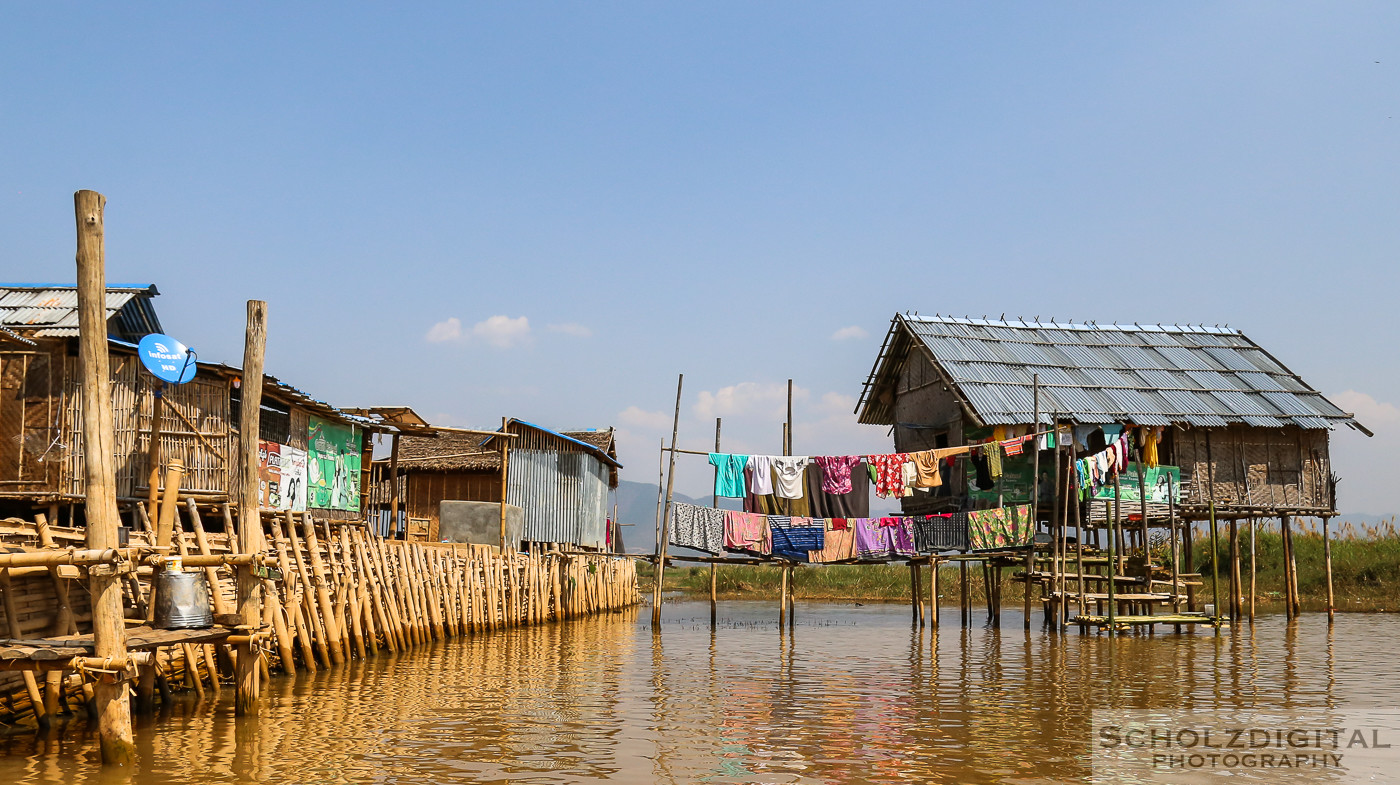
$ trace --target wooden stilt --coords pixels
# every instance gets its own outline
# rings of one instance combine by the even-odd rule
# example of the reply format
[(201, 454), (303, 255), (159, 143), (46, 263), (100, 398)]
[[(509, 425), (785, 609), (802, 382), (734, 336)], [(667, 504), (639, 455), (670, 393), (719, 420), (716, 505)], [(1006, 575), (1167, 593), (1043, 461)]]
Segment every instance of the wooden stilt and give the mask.
[[(259, 490), (259, 432), (266, 336), (266, 302), (251, 300), (247, 302), (247, 318), (241, 391), (238, 466), (241, 481), (239, 497), (239, 552), (256, 554), (262, 550)], [(238, 646), (235, 714), (242, 716), (258, 715), (259, 675), (256, 659), (258, 650), (250, 642)], [(251, 564), (237, 569), (238, 609), (244, 626), (256, 628), (261, 620), (261, 583)]]
[(1233, 518), (1229, 521), (1228, 532), (1230, 539), (1229, 549), (1230, 567), (1230, 593), (1231, 619), (1237, 622), (1243, 617), (1241, 567), (1241, 559), (1238, 526), (1238, 520)]
[[(106, 199), (95, 191), (83, 190), (74, 194), (77, 235), (77, 295), (79, 322), (79, 361), (81, 385), (86, 514), (86, 546), (91, 549), (106, 549), (118, 546), (119, 514), (116, 501), (115, 470), (115, 439), (108, 353), (103, 210)], [(94, 685), (95, 708), (98, 714), (100, 756), (104, 765), (130, 767), (136, 763), (126, 682), (98, 680)], [(126, 662), (125, 631), (120, 579), (113, 571), (89, 570), (89, 586), (92, 608), (95, 657)]]
[(661, 621), (664, 575), (668, 553), (669, 525), (669, 514), (674, 488), (674, 476), (680, 408), (683, 385), (683, 373), (678, 378), (677, 393), (669, 462), (669, 471), (666, 484), (666, 497), (661, 519), (661, 535), (657, 544), (657, 558), (654, 576), (652, 622), (653, 630), (659, 631)]
[(1254, 621), (1256, 612), (1257, 584), (1257, 519), (1249, 518), (1249, 598), (1248, 615), (1250, 622)]
[[(1329, 625), (1335, 621), (1335, 600), (1334, 596), (1330, 528), (1330, 518), (1321, 518), (1324, 549), (1325, 573), (1327, 589), (1327, 610)], [(1253, 603), (1253, 598), (1251, 594), (1251, 610)], [(1251, 558), (1251, 569), (1253, 564)]]

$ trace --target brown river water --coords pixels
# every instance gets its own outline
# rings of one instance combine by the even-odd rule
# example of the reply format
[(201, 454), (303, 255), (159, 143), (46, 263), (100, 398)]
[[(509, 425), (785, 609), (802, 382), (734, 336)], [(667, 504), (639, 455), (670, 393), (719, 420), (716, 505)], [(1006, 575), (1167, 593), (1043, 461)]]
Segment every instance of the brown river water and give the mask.
[[(158, 716), (138, 718), (139, 770), (124, 775), (105, 773), (95, 762), (95, 739), (82, 720), (43, 737), (31, 730), (0, 736), (0, 782), (271, 783), (612, 782), (805, 783), (983, 782), (1040, 783), (1087, 781), (1092, 710), (1111, 707), (1217, 709), (1394, 709), (1400, 706), (1400, 616), (1343, 614), (1330, 629), (1323, 614), (1308, 614), (1292, 624), (1273, 614), (1235, 632), (1140, 635), (1117, 638), (1043, 631), (1038, 617), (1027, 635), (1016, 612), (1004, 612), (1002, 629), (958, 626), (957, 608), (945, 609), (937, 637), (912, 627), (907, 605), (799, 602), (795, 631), (779, 631), (774, 602), (724, 602), (712, 631), (707, 603), (670, 601), (660, 636), (652, 635), (647, 607), (564, 624), (496, 631), (395, 656), (385, 655), (297, 679), (273, 678), (259, 718), (235, 719), (230, 688), (218, 702), (182, 695)], [(1269, 781), (1245, 775), (1228, 781)]]

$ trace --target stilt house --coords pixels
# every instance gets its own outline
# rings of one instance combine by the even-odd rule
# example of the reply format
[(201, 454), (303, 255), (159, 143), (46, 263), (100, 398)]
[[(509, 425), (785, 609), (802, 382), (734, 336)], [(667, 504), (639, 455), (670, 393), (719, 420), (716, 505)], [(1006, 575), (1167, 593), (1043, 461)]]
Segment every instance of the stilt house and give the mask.
[[(1329, 456), (1329, 430), (1340, 425), (1371, 433), (1239, 330), (1199, 325), (1106, 326), (896, 315), (892, 322), (856, 409), (860, 423), (891, 426), (896, 451), (905, 452), (964, 445), (987, 438), (996, 426), (1044, 431), (1053, 421), (1071, 426), (1164, 426), (1159, 461), (1180, 469), (1179, 515), (1188, 520), (1205, 520), (1213, 501), (1218, 518), (1336, 515), (1335, 483)], [(904, 500), (906, 513), (918, 513), (971, 508), (968, 483), (957, 483), (938, 494), (916, 494)], [(1162, 519), (1165, 511), (1155, 504), (1148, 516)]]
[[(75, 286), (0, 284), (0, 515), (28, 516), (34, 508), (49, 508), (51, 520), (72, 523), (82, 517), (84, 492), (82, 421), (78, 394), (77, 299)], [(125, 515), (138, 516), (137, 502), (149, 499), (151, 479), (163, 488), (163, 472), (150, 470), (177, 459), (186, 467), (180, 495), (208, 506), (236, 499), (239, 401), (242, 372), (236, 366), (199, 362), (195, 379), (183, 385), (163, 385), (143, 368), (135, 345), (144, 335), (162, 330), (151, 300), (159, 293), (154, 285), (111, 285), (106, 298), (117, 457), (117, 494)], [(370, 459), (366, 434), (385, 429), (374, 422), (340, 410), (270, 376), (265, 376), (260, 420), (263, 504), (272, 509), (311, 510), (323, 518), (361, 520)], [(153, 451), (152, 438), (158, 389), (160, 404), (159, 442)]]

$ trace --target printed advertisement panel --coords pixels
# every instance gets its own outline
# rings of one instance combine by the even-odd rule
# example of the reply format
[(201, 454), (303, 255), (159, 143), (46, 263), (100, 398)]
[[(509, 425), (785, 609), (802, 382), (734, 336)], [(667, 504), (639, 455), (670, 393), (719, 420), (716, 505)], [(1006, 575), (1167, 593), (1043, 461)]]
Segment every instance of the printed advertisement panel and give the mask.
[(359, 505), (362, 434), (355, 426), (341, 425), (313, 416), (309, 418), (307, 466), (307, 505), (313, 508), (358, 511)]

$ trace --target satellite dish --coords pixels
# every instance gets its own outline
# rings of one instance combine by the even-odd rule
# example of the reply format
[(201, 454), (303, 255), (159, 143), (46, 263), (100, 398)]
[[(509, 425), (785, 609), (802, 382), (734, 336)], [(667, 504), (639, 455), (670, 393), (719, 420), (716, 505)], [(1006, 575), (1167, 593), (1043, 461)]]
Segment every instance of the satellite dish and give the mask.
[(164, 334), (152, 333), (142, 338), (138, 345), (138, 354), (145, 367), (157, 378), (172, 384), (183, 384), (193, 379), (197, 372), (196, 362), (197, 354), (180, 342)]

